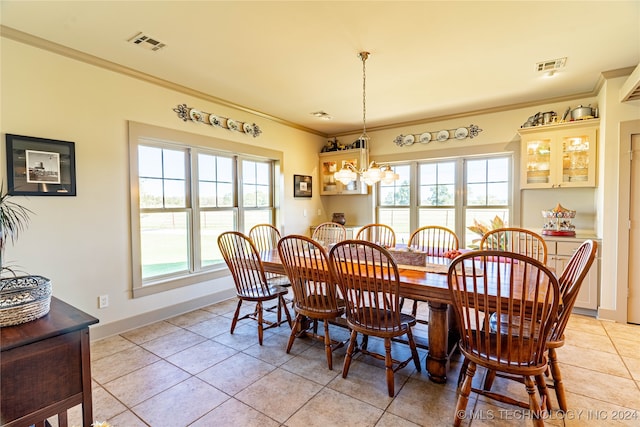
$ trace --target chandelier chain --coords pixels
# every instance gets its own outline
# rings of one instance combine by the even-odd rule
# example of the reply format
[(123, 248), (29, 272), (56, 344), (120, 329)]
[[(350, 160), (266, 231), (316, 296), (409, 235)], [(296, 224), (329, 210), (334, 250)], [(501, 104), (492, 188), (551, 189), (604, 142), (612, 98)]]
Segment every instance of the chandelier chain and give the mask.
[(363, 80), (362, 90), (363, 92), (362, 100), (363, 108), (362, 106), (363, 112), (363, 132), (360, 139), (366, 140), (365, 141), (369, 139), (366, 129), (366, 61), (369, 55), (369, 52), (364, 51), (359, 53), (359, 57), (361, 58), (363, 66), (362, 68)]

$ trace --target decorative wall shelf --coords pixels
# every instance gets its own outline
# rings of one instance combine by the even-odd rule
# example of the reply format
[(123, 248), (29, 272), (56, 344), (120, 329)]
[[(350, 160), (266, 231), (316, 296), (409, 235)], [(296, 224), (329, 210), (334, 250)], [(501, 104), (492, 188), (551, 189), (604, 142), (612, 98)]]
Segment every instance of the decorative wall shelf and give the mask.
[(259, 136), (262, 132), (262, 131), (257, 124), (238, 121), (228, 118), (197, 110), (187, 106), (186, 104), (180, 104), (172, 110), (177, 113), (178, 117), (185, 122), (189, 120), (218, 127), (251, 135), (255, 137)]
[(445, 129), (438, 131), (429, 131), (419, 134), (410, 134), (406, 135), (402, 134), (398, 136), (394, 139), (394, 143), (400, 147), (413, 145), (416, 142), (426, 144), (432, 141), (444, 142), (450, 139), (455, 139), (459, 140), (476, 137), (482, 130), (476, 125), (471, 124), (467, 127), (461, 127), (454, 129)]

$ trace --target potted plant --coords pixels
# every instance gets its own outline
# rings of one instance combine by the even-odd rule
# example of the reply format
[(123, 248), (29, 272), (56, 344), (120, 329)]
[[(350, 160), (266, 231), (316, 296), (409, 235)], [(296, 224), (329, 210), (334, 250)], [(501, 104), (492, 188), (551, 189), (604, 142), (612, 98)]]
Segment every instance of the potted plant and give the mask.
[(3, 261), (4, 257), (4, 250), (9, 241), (14, 244), (20, 233), (26, 230), (31, 212), (30, 210), (19, 204), (10, 200), (11, 196), (4, 189), (4, 185), (0, 183), (0, 277), (7, 272), (13, 273), (12, 269), (5, 266)]
[[(491, 222), (490, 220), (489, 224), (485, 224), (475, 219), (474, 220), (474, 225), (466, 227), (467, 229), (479, 235), (480, 237), (476, 239), (472, 240), (472, 244), (468, 248), (475, 249), (479, 249), (479, 245), (480, 241), (484, 235), (489, 231), (494, 229), (506, 227), (504, 222), (497, 214)], [(504, 247), (507, 242), (501, 242), (500, 247)]]
[(40, 318), (49, 312), (51, 295), (51, 281), (45, 277), (32, 275), (18, 276), (12, 268), (4, 265), (4, 249), (10, 240), (14, 244), (20, 233), (25, 230), (29, 222), (29, 217), (32, 212), (27, 208), (11, 200), (11, 195), (5, 192), (4, 185), (0, 183), (0, 327), (16, 325)]

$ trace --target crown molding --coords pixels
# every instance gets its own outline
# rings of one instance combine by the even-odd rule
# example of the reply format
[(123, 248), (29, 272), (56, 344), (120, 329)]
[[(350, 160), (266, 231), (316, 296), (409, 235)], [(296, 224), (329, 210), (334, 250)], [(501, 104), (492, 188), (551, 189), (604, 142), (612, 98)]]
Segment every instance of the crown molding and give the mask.
[(263, 118), (295, 129), (325, 137), (325, 133), (317, 131), (263, 112), (222, 99), (191, 88), (168, 81), (133, 69), (47, 40), (0, 24), (0, 36), (73, 59), (153, 84), (194, 97), (255, 115)]
[[(324, 133), (229, 101), (144, 73), (50, 41), (0, 24), (0, 36), (96, 66), (172, 90), (210, 102), (252, 114), (288, 127), (327, 138), (350, 135), (360, 132), (360, 128), (338, 133)], [(569, 101), (581, 98), (593, 97), (597, 95), (607, 79), (631, 75), (635, 67), (626, 67), (619, 69), (602, 72), (594, 88), (590, 91), (564, 96), (473, 110), (457, 113), (436, 116), (368, 128), (369, 131), (377, 131), (393, 129), (467, 117), (495, 113), (553, 103)]]

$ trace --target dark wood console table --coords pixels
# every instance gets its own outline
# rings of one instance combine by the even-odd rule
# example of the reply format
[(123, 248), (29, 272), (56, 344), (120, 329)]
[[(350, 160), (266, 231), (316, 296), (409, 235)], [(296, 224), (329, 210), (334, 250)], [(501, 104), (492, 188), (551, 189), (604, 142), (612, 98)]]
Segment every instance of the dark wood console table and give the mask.
[(93, 423), (90, 358), (89, 325), (99, 323), (97, 319), (52, 296), (49, 313), (39, 319), (18, 325), (0, 328), (0, 426), (7, 427), (44, 426), (47, 418), (57, 415), (59, 427), (67, 427), (67, 409), (82, 404), (83, 426), (88, 427)]

